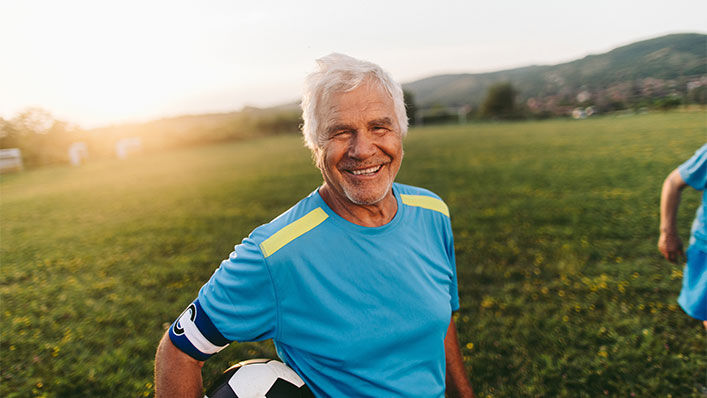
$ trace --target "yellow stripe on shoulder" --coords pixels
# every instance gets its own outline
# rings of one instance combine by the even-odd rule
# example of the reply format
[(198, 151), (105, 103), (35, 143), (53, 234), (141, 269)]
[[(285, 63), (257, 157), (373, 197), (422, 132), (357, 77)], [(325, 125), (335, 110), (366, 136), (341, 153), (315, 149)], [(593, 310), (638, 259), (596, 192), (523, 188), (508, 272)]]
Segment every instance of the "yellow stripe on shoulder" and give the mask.
[(328, 215), (322, 208), (318, 207), (300, 218), (284, 227), (264, 241), (260, 245), (261, 251), (266, 258), (298, 237), (304, 234), (312, 229), (328, 218)]
[(420, 207), (436, 211), (446, 215), (448, 218), (450, 215), (449, 210), (447, 205), (441, 200), (430, 196), (418, 195), (411, 195), (401, 194), (401, 199), (404, 204), (417, 207)]

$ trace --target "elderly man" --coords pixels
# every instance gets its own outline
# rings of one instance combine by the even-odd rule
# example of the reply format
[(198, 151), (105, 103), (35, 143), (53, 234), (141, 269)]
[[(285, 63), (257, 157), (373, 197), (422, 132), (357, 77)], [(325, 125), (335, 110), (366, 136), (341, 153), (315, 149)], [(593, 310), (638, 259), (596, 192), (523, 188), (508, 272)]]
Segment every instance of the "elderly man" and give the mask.
[(445, 377), (450, 393), (468, 397), (474, 396), (463, 365), (452, 312), (459, 309), (453, 239), (448, 209), (444, 202), (429, 190), (393, 183), (403, 158), (402, 140), (408, 128), (401, 86), (377, 65), (339, 54), (332, 54), (318, 60), (318, 69), (307, 78), (303, 101), (304, 137), (325, 180), (319, 188), (268, 224), (256, 228), (230, 255), (201, 289), (197, 298), (164, 336), (157, 351), (155, 371), (157, 397), (196, 397), (202, 394), (201, 368), (203, 361), (233, 341), (257, 341), (273, 338), (279, 357), (300, 375), (316, 396), (349, 397), (442, 397), (445, 393)]

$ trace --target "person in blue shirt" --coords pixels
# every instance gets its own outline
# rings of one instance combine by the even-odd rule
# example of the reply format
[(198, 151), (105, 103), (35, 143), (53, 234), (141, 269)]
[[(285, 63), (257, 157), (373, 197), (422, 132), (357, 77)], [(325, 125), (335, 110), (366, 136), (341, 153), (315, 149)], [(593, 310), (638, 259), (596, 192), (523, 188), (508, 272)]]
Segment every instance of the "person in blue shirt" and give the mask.
[(427, 190), (394, 182), (403, 158), (402, 140), (408, 128), (401, 86), (377, 65), (340, 54), (332, 54), (318, 60), (318, 69), (307, 77), (302, 103), (304, 140), (324, 178), (321, 186), (271, 222), (259, 227), (240, 243), (200, 290), (196, 299), (174, 322), (159, 344), (155, 364), (156, 397), (200, 397), (203, 391), (200, 369), (204, 361), (234, 341), (257, 341), (273, 338), (279, 357), (301, 376), (316, 397), (445, 397), (445, 393), (466, 397), (474, 396), (462, 358), (452, 314), (459, 306), (454, 248), (449, 209), (438, 196)]
[(705, 144), (688, 160), (670, 173), (663, 185), (661, 197), (660, 237), (658, 244), (659, 250), (667, 260), (676, 263), (685, 256), (682, 241), (679, 236), (676, 224), (677, 213), (680, 201), (681, 191), (688, 185), (697, 190), (702, 192), (702, 200), (692, 225), (686, 263), (683, 273), (683, 283), (678, 302), (685, 312), (692, 317), (703, 321), (703, 325), (707, 330), (707, 209), (707, 189), (707, 144)]

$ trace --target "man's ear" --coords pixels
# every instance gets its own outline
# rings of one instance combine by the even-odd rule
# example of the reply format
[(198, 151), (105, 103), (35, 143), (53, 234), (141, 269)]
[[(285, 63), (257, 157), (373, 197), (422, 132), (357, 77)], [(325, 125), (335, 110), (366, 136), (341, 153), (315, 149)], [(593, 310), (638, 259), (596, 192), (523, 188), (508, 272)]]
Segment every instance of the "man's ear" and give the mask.
[(318, 146), (312, 150), (312, 158), (314, 162), (316, 167), (321, 170), (322, 170), (323, 164), (323, 159), (324, 151), (322, 147)]

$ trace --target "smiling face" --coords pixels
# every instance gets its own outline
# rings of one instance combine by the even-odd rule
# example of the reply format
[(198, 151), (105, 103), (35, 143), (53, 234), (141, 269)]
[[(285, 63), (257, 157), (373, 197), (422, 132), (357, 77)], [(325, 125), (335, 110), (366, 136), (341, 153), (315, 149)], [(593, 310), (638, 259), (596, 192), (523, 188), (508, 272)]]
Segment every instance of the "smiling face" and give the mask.
[(355, 205), (364, 206), (376, 205), (385, 199), (393, 199), (392, 184), (400, 167), (403, 155), (401, 131), (394, 110), (393, 99), (381, 88), (367, 81), (352, 91), (334, 94), (322, 111), (323, 121), (322, 144), (315, 155), (325, 181), (324, 189), (327, 195), (340, 204), (347, 206)]

